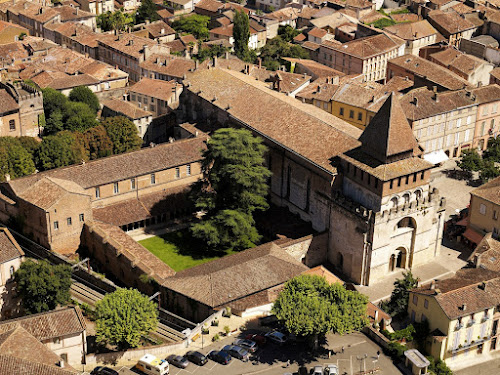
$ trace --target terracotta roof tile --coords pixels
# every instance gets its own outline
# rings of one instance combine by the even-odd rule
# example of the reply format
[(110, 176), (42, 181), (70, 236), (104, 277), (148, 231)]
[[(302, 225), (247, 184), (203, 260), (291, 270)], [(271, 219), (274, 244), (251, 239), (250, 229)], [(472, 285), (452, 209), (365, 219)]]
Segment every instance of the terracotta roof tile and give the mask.
[(173, 81), (167, 81), (155, 79), (146, 78), (142, 78), (141, 80), (129, 88), (129, 92), (133, 93), (140, 94), (158, 99), (165, 101), (169, 101), (174, 94), (174, 90), (177, 90), (181, 85)]
[[(178, 78), (182, 78), (191, 70), (195, 68), (195, 62), (191, 59), (179, 58), (175, 58), (156, 54), (152, 54), (150, 58), (140, 64), (142, 68), (172, 77)], [(183, 51), (184, 49), (183, 44), (179, 41), (174, 41), (179, 43)], [(175, 51), (175, 48), (171, 49)]]
[(490, 181), (471, 191), (471, 195), (479, 197), (498, 205), (500, 204), (500, 176)]
[(195, 9), (200, 9), (211, 12), (216, 13), (219, 9), (223, 8), (223, 3), (220, 2), (215, 0), (201, 0), (195, 5)]
[(334, 76), (342, 77), (346, 74), (340, 71), (339, 71), (313, 60), (292, 58), (284, 57), (283, 59), (296, 64), (296, 66), (301, 66), (305, 68), (312, 74), (313, 74), (314, 78), (331, 77), (336, 77)]
[(467, 76), (471, 75), (481, 67), (490, 63), (475, 56), (464, 53), (451, 48), (446, 49), (441, 51), (433, 54), (430, 57), (431, 61), (436, 62), (444, 66), (459, 72)]
[(343, 54), (351, 55), (363, 59), (382, 54), (397, 48), (404, 43), (402, 40), (391, 37), (385, 34), (377, 34), (379, 35), (370, 36), (354, 40), (346, 43), (340, 44), (323, 43), (322, 46), (338, 51)]
[(481, 241), (474, 250), (468, 259), (468, 261), (474, 263), (476, 267), (487, 270), (496, 272), (500, 272), (500, 242), (496, 239), (492, 237), (492, 233), (490, 232), (485, 235)]
[(128, 101), (120, 100), (115, 98), (111, 98), (111, 99), (100, 102), (103, 106), (103, 114), (105, 111), (104, 107), (108, 108), (114, 112), (120, 114), (133, 120), (151, 116), (153, 116), (153, 113), (145, 110)]
[(406, 23), (402, 23), (387, 27), (384, 28), (384, 30), (393, 34), (402, 39), (407, 40), (414, 40), (431, 36), (436, 34), (437, 32), (427, 20), (417, 21), (419, 22)]
[(19, 258), (24, 256), (24, 253), (7, 228), (0, 228), (0, 264), (5, 263), (13, 259)]
[(19, 106), (17, 102), (15, 100), (5, 89), (1, 89), (0, 92), (0, 113), (5, 113), (19, 110)]
[(475, 25), (455, 12), (451, 11), (447, 12), (444, 12), (440, 10), (432, 10), (428, 15), (430, 22), (435, 24), (442, 28), (448, 35), (447, 36), (468, 30), (477, 27)]
[(0, 354), (0, 373), (5, 374), (25, 374), (48, 375), (71, 375), (75, 374), (75, 372), (64, 369), (46, 365), (41, 363), (36, 363), (30, 360), (26, 360), (11, 356), (2, 354)]
[(308, 34), (309, 35), (310, 35), (317, 38), (322, 38), (327, 35), (327, 31), (326, 30), (315, 27), (309, 31)]

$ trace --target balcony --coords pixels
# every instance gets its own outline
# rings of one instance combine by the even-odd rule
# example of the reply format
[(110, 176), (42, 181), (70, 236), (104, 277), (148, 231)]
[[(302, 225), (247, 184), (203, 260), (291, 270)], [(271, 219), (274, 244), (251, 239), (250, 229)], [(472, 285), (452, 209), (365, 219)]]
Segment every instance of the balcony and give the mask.
[(475, 324), (477, 322), (474, 320), (469, 320), (467, 324), (467, 327), (469, 327)]
[(488, 336), (485, 338), (474, 340), (467, 344), (463, 344), (459, 345), (459, 347), (452, 349), (448, 350), (453, 354), (459, 353), (461, 352), (478, 346), (483, 344), (491, 338), (491, 336)]
[(489, 313), (488, 315), (483, 316), (483, 319), (482, 317), (481, 322), (484, 322), (490, 319)]
[(464, 325), (461, 323), (457, 323), (455, 327), (455, 331), (457, 331), (463, 328)]

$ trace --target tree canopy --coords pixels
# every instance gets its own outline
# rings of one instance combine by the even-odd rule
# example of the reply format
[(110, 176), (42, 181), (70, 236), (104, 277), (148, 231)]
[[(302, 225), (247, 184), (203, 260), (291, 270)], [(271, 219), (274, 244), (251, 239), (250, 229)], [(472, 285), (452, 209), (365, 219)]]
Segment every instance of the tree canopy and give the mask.
[(207, 59), (208, 58), (212, 58), (216, 56), (219, 57), (223, 55), (230, 49), (222, 45), (217, 44), (213, 44), (215, 45), (212, 45), (208, 48), (200, 48), (198, 53), (196, 57), (199, 61), (203, 61)]
[(85, 159), (85, 151), (81, 139), (74, 134), (68, 131), (63, 131), (54, 135), (44, 136), (38, 152), (38, 168), (41, 170), (46, 170), (77, 163)]
[(210, 17), (196, 14), (194, 14), (186, 17), (182, 16), (176, 20), (172, 23), (172, 27), (179, 33), (183, 33), (192, 34), (198, 39), (203, 40), (209, 40), (209, 31), (208, 26), (210, 21)]
[(253, 61), (253, 59), (248, 46), (250, 35), (249, 19), (247, 14), (242, 11), (236, 11), (233, 18), (233, 28), (234, 48), (236, 56), (242, 60), (247, 61)]
[(403, 279), (397, 279), (394, 283), (394, 288), (391, 295), (390, 300), (381, 304), (381, 308), (392, 316), (405, 316), (407, 313), (408, 306), (409, 290), (416, 287), (419, 279), (414, 277), (411, 271), (406, 272), (408, 273), (403, 273)]
[(113, 144), (105, 129), (102, 125), (100, 125), (89, 129), (83, 133), (84, 147), (86, 151), (87, 158), (91, 160), (97, 159), (103, 157), (109, 156), (113, 154)]
[(272, 310), (290, 333), (300, 336), (322, 336), (329, 332), (342, 334), (361, 329), (368, 324), (366, 308), (369, 299), (356, 291), (348, 291), (339, 283), (330, 284), (322, 277), (314, 275), (300, 275), (287, 282), (274, 303)]
[(96, 119), (96, 115), (90, 107), (86, 104), (82, 102), (71, 102), (66, 103), (65, 111), (63, 115), (64, 130), (83, 132), (88, 129), (99, 125)]
[(32, 260), (26, 260), (14, 274), (14, 279), (17, 285), (17, 290), (22, 299), (23, 306), (28, 313), (39, 313), (55, 309), (58, 305), (62, 305), (66, 304), (70, 301), (71, 269), (68, 265), (52, 265), (45, 260), (36, 262)]
[(276, 36), (267, 42), (267, 43), (261, 50), (260, 56), (262, 60), (262, 64), (267, 68), (271, 70), (278, 70), (280, 66), (282, 57), (289, 57), (305, 59), (309, 59), (309, 54), (304, 48), (299, 45), (293, 44), (287, 42), (280, 36)]
[(292, 41), (296, 36), (300, 34), (300, 31), (296, 29), (289, 25), (280, 25), (278, 29), (278, 34), (284, 41), (288, 42), (292, 42)]
[(108, 294), (100, 301), (96, 303), (96, 337), (98, 342), (107, 342), (117, 345), (121, 348), (136, 347), (139, 345), (141, 337), (147, 335), (156, 329), (158, 322), (158, 312), (156, 304), (147, 297), (135, 289), (117, 289), (115, 292)]
[(85, 103), (94, 113), (95, 116), (100, 108), (99, 100), (97, 97), (88, 87), (84, 86), (79, 86), (72, 89), (69, 94), (69, 100), (74, 102), (78, 102)]
[(157, 12), (155, 3), (151, 0), (141, 0), (141, 4), (137, 10), (136, 15), (136, 24), (143, 23), (147, 20), (151, 22), (152, 22), (156, 21), (160, 19), (160, 17)]
[(113, 153), (116, 154), (132, 151), (140, 149), (143, 142), (141, 138), (139, 137), (137, 128), (131, 120), (122, 116), (118, 116), (114, 117), (108, 117), (100, 124), (105, 128), (109, 138), (113, 144)]
[(9, 137), (0, 137), (0, 181), (5, 181), (7, 173), (12, 178), (20, 177), (31, 174), (35, 172), (35, 165), (32, 156), (23, 146), (19, 138)]
[(483, 161), (481, 157), (478, 153), (476, 149), (469, 150), (464, 150), (461, 155), (461, 157), (457, 165), (461, 169), (468, 172), (473, 172), (481, 170), (483, 166)]
[(272, 173), (263, 165), (266, 148), (262, 143), (261, 139), (253, 136), (248, 130), (242, 129), (223, 128), (216, 131), (208, 142), (207, 149), (203, 155), (202, 168), (204, 176), (201, 180), (193, 185), (191, 194), (197, 208), (205, 213), (203, 220), (192, 225), (191, 229), (194, 236), (205, 241), (210, 247), (231, 247), (240, 249), (252, 246), (259, 238), (252, 215), (256, 210), (263, 211), (269, 207), (266, 198), (268, 190), (267, 180)]
[(105, 32), (113, 30), (119, 31), (123, 31), (130, 25), (134, 25), (134, 18), (132, 14), (127, 14), (120, 9), (113, 12), (109, 11), (102, 13), (97, 16), (97, 25), (101, 30)]

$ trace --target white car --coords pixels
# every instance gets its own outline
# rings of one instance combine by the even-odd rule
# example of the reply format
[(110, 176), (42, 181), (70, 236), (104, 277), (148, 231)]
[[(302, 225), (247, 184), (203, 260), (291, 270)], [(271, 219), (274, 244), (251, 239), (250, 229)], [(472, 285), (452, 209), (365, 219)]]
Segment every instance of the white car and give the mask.
[(338, 366), (334, 364), (327, 364), (325, 368), (324, 373), (326, 375), (339, 375), (339, 373)]
[(288, 340), (286, 335), (278, 331), (272, 331), (274, 332), (270, 332), (265, 335), (267, 338), (273, 342), (278, 344), (281, 345), (285, 344), (287, 341)]
[(320, 365), (314, 367), (312, 375), (323, 375), (323, 367)]

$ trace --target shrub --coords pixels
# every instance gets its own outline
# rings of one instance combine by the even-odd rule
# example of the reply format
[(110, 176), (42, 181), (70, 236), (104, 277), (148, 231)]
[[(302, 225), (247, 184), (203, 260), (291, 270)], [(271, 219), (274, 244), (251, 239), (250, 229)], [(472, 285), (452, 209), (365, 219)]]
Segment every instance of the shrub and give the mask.
[(217, 334), (216, 334), (212, 337), (212, 341), (215, 342), (220, 340), (220, 336)]

